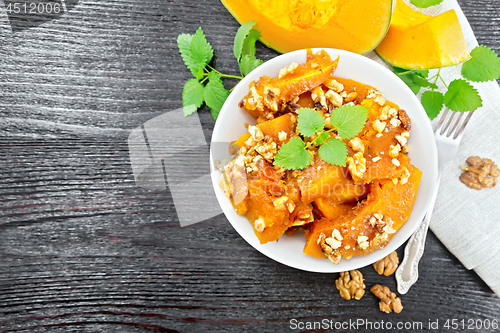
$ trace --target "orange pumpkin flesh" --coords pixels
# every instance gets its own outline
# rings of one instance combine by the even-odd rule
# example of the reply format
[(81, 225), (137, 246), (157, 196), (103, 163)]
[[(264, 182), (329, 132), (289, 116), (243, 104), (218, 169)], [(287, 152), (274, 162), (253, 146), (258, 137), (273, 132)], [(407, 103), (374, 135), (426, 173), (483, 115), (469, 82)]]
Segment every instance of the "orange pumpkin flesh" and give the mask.
[(279, 52), (284, 53), (300, 49), (319, 47), (328, 47), (342, 49), (361, 54), (367, 53), (375, 48), (384, 37), (390, 24), (392, 9), (392, 0), (374, 0), (366, 1), (352, 0), (348, 1), (330, 0), (325, 1), (309, 0), (294, 1), (284, 0), (222, 0), (222, 2), (232, 15), (242, 24), (253, 20), (257, 21), (255, 28), (262, 32), (260, 39), (263, 43)]
[(470, 57), (457, 15), (454, 10), (450, 10), (434, 17), (425, 15), (413, 10), (403, 0), (397, 0), (397, 4), (388, 33), (375, 50), (382, 59), (394, 66), (407, 69), (427, 69), (455, 65), (468, 60)]

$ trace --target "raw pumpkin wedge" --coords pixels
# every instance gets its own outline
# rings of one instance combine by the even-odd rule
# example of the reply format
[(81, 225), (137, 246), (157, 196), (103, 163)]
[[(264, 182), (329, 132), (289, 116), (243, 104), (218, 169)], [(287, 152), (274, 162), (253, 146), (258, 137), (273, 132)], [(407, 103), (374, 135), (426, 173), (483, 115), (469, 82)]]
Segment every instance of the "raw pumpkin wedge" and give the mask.
[(361, 54), (367, 53), (375, 48), (385, 35), (390, 24), (392, 11), (392, 0), (351, 0), (347, 1), (333, 0), (220, 0), (241, 25), (252, 20), (258, 21), (255, 28), (261, 31), (260, 41), (279, 52), (284, 53), (300, 49), (319, 47), (328, 47), (342, 49)]
[(457, 15), (454, 10), (450, 10), (434, 17), (422, 14), (412, 9), (402, 0), (397, 0), (396, 7), (388, 33), (375, 50), (378, 55), (391, 65), (406, 69), (424, 69), (437, 68), (459, 64), (469, 59), (470, 57)]

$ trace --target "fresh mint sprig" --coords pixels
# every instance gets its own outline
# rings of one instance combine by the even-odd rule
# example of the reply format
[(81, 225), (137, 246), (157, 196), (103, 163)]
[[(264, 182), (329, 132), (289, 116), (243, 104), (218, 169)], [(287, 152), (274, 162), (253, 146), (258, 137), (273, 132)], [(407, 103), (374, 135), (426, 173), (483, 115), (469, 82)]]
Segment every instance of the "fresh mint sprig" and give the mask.
[[(291, 170), (303, 169), (308, 166), (312, 159), (311, 155), (307, 149), (312, 145), (319, 146), (318, 153), (319, 157), (324, 161), (330, 164), (335, 165), (346, 166), (347, 156), (348, 152), (345, 143), (340, 139), (351, 139), (362, 130), (368, 117), (368, 108), (360, 105), (344, 105), (333, 110), (330, 114), (331, 129), (325, 130), (326, 121), (322, 114), (313, 109), (307, 108), (301, 108), (298, 112), (297, 125), (299, 133), (304, 137), (314, 138), (306, 144), (300, 137), (292, 137), (287, 143), (283, 144), (277, 153), (273, 164)], [(330, 138), (330, 132), (336, 131), (340, 138)]]
[[(482, 82), (494, 80), (500, 78), (500, 59), (494, 51), (483, 45), (475, 47), (471, 52), (471, 59), (464, 63), (461, 71), (462, 75), (465, 79), (456, 79), (447, 84), (440, 74), (441, 69), (433, 76), (428, 78), (428, 70), (407, 70), (395, 67), (392, 71), (401, 78), (410, 88), (416, 95), (423, 88), (428, 88), (421, 94), (421, 102), (427, 114), (431, 120), (435, 118), (445, 106), (454, 111), (461, 112), (473, 111), (482, 106), (482, 100), (478, 92), (468, 80), (472, 82)], [(444, 94), (436, 90), (438, 87), (436, 84), (439, 79), (447, 89)]]
[(213, 119), (217, 120), (218, 115), (225, 101), (229, 95), (230, 91), (225, 88), (221, 78), (231, 78), (240, 80), (254, 69), (263, 63), (263, 61), (255, 57), (256, 48), (255, 44), (260, 35), (260, 31), (253, 29), (256, 21), (250, 21), (239, 28), (235, 37), (233, 48), (235, 56), (239, 65), (241, 76), (230, 75), (221, 73), (209, 65), (214, 55), (213, 47), (207, 41), (201, 27), (196, 31), (195, 35), (185, 34), (178, 35), (177, 42), (180, 53), (185, 65), (191, 72), (195, 78), (187, 81), (184, 85), (182, 95), (182, 100), (184, 108), (184, 115), (189, 116), (195, 112), (205, 103), (210, 109)]

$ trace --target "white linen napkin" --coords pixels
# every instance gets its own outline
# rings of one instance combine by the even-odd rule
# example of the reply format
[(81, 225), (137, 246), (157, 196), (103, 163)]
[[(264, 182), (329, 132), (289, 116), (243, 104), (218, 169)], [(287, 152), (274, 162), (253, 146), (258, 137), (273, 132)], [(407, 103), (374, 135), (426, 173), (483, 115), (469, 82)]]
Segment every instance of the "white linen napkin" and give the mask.
[[(490, 158), (500, 166), (500, 145), (496, 140), (499, 133), (500, 119), (500, 86), (494, 81), (483, 83), (473, 83), (483, 100), (483, 106), (475, 111), (467, 126), (458, 151), (457, 157), (444, 168), (436, 203), (431, 221), (430, 228), (440, 240), (461, 262), (468, 270), (473, 269), (499, 297), (500, 295), (500, 185), (490, 189), (476, 190), (467, 187), (458, 179), (461, 172), (459, 166), (466, 164), (465, 160), (470, 156), (477, 156)], [(433, 16), (451, 9), (456, 11), (468, 47), (470, 52), (478, 43), (468, 22), (456, 0), (444, 0), (441, 4), (422, 10), (422, 13)], [(441, 75), (447, 83), (457, 78), (461, 78), (461, 65), (441, 69)], [(382, 60), (373, 52), (366, 56), (383, 64)], [(441, 92), (445, 91), (441, 82), (437, 82)], [(432, 76), (437, 72), (433, 69), (428, 76)], [(439, 116), (433, 122), (433, 126), (439, 120)]]

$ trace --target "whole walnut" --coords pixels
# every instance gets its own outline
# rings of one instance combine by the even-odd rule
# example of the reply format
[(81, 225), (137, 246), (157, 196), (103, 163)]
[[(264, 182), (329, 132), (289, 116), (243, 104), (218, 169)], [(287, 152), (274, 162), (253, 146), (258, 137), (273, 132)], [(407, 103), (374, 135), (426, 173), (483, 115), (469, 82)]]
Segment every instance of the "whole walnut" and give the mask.
[(362, 273), (357, 270), (353, 270), (346, 272), (341, 272), (339, 278), (335, 282), (337, 288), (342, 298), (349, 300), (353, 298), (357, 300), (361, 299), (364, 295), (366, 286), (363, 281), (363, 277)]
[(388, 276), (392, 274), (396, 271), (397, 268), (399, 263), (399, 259), (396, 251), (395, 251), (390, 254), (382, 259), (374, 263), (373, 266), (375, 270), (379, 275), (383, 275)]
[(380, 310), (386, 313), (389, 313), (393, 311), (396, 313), (400, 313), (403, 308), (400, 298), (397, 298), (395, 293), (391, 292), (389, 288), (385, 286), (382, 286), (376, 283), (370, 290), (374, 295), (380, 299), (379, 306)]

